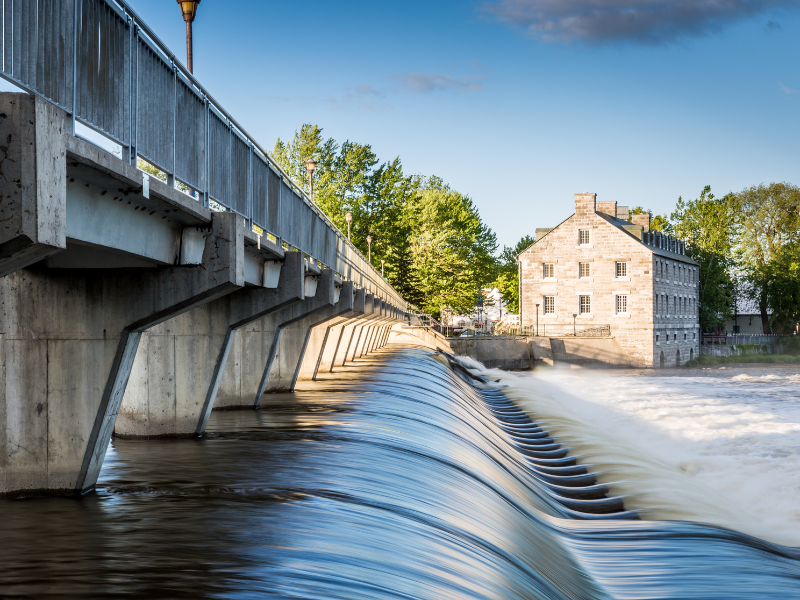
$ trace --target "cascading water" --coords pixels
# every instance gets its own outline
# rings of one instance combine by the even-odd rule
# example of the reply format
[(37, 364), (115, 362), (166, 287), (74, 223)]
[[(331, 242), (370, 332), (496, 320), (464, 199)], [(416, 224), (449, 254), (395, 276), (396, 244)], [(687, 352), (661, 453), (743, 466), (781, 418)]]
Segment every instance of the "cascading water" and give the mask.
[(491, 599), (534, 598), (800, 598), (800, 552), (732, 531), (693, 523), (642, 520), (591, 465), (591, 457), (578, 458), (568, 438), (558, 439), (532, 414), (523, 413), (499, 387), (474, 381), (462, 367), (426, 350), (392, 347), (297, 394), (266, 396), (261, 411), (213, 413), (207, 437), (199, 440), (114, 441), (96, 495), (79, 500), (47, 499), (0, 501), (0, 597), (209, 597)]

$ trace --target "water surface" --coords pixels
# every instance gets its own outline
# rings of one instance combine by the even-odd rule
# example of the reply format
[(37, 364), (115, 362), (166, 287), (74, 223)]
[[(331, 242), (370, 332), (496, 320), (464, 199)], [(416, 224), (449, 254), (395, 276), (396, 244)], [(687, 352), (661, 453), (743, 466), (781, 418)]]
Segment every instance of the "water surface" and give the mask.
[(35, 598), (382, 598), (391, 599), (642, 598), (800, 598), (800, 565), (797, 552), (726, 530), (687, 523), (576, 517), (538, 480), (531, 463), (497, 417), (507, 411), (502, 394), (477, 391), (424, 349), (392, 347), (294, 395), (267, 395), (260, 411), (213, 412), (206, 437), (196, 440), (113, 440), (96, 493), (78, 500), (53, 498), (0, 500), (0, 596)]

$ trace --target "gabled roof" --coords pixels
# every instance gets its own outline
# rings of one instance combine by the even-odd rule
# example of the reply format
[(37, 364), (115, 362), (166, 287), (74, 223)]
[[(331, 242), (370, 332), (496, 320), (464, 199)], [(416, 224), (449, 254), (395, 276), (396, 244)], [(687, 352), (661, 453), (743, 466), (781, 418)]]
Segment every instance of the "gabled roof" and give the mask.
[[(654, 254), (668, 259), (699, 266), (699, 264), (688, 256), (646, 244), (642, 242), (640, 234), (641, 226), (633, 224), (625, 220), (620, 219), (601, 212), (596, 212), (597, 215), (602, 218), (610, 224), (616, 227)], [(546, 233), (542, 238), (538, 238), (530, 245), (517, 255), (517, 261), (521, 255), (562, 225), (568, 220), (574, 216), (574, 213)]]

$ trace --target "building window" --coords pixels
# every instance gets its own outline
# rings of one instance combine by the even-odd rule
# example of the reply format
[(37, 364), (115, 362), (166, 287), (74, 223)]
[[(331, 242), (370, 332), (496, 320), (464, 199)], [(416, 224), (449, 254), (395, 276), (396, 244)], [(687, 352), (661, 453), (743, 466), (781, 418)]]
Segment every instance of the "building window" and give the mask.
[(543, 300), (544, 308), (544, 314), (555, 314), (554, 300), (554, 296), (545, 296)]
[(626, 314), (628, 311), (628, 295), (616, 295), (615, 300), (616, 298), (616, 314)]
[(616, 262), (616, 277), (627, 277), (627, 263), (625, 262)]
[(688, 334), (684, 333), (684, 340), (687, 340), (687, 335)]
[(543, 276), (545, 279), (554, 278), (554, 263), (543, 263)]
[(659, 334), (656, 334), (656, 342), (659, 342), (659, 338), (660, 338)]
[(579, 230), (579, 244), (582, 245), (588, 245), (590, 242), (590, 231), (588, 230)]
[(590, 277), (590, 263), (579, 263), (579, 277), (582, 278), (586, 278)]
[(591, 296), (584, 295), (579, 296), (580, 301), (580, 305), (579, 310), (580, 314), (587, 314), (591, 313)]

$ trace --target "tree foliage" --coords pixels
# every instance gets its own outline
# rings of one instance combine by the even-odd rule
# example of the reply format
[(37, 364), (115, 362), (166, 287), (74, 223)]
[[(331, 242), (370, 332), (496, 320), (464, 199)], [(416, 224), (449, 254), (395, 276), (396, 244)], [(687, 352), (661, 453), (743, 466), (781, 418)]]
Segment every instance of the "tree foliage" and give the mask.
[(490, 283), (495, 278), (496, 260), (493, 255), (497, 247), (495, 235), (484, 223), (470, 198), (450, 188), (440, 178), (405, 175), (400, 157), (381, 163), (370, 145), (347, 140), (340, 145), (332, 138), (325, 139), (320, 126), (304, 124), (289, 143), (278, 140), (272, 153), (277, 163), (300, 185), (307, 189), (306, 159), (313, 158), (316, 162), (314, 177), (314, 201), (342, 231), (348, 231), (345, 216), (349, 211), (353, 216), (351, 227), (352, 242), (364, 255), (368, 254), (367, 236), (372, 238), (371, 262), (380, 271), (382, 258), (385, 262), (385, 277), (408, 301), (437, 316), (444, 306), (459, 312), (467, 312), (476, 305), (477, 285)]
[(732, 193), (717, 199), (711, 191), (710, 186), (705, 186), (698, 199), (686, 201), (679, 197), (675, 210), (670, 216), (671, 231), (678, 237), (686, 242), (686, 254), (700, 264), (699, 291), (699, 316), (701, 327), (705, 330), (711, 330), (724, 325), (725, 320), (733, 317), (733, 241), (736, 226), (735, 217), (735, 198)]
[(795, 291), (800, 282), (796, 268), (800, 235), (800, 188), (787, 183), (773, 183), (769, 185), (752, 186), (735, 195), (738, 228), (736, 241), (737, 259), (745, 284), (743, 292), (757, 304), (760, 312), (764, 331), (779, 332), (794, 328), (798, 321), (794, 305)]

